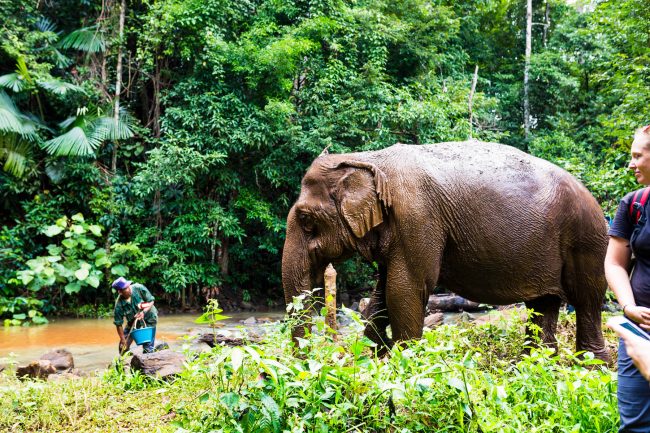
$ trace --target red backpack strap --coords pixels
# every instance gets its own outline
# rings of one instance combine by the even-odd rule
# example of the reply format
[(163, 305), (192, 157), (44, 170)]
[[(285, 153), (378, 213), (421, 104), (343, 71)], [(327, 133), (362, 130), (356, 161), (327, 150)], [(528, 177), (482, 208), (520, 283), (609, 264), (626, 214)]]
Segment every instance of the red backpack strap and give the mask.
[(638, 190), (634, 192), (633, 198), (630, 202), (629, 207), (629, 211), (628, 213), (631, 219), (634, 220), (634, 221), (636, 225), (636, 220), (634, 216), (634, 204), (637, 203), (638, 198), (641, 191), (642, 190)]
[(649, 195), (650, 195), (650, 187), (646, 187), (643, 191), (643, 193), (640, 202), (641, 206), (645, 206), (646, 203)]
[[(638, 222), (641, 216), (642, 209), (644, 208), (650, 194), (650, 187), (643, 188), (645, 189), (637, 190), (634, 194), (633, 199), (630, 204), (629, 213), (633, 220), (634, 224), (638, 224)], [(635, 204), (640, 203), (640, 208), (635, 209)], [(641, 195), (640, 201), (639, 199), (639, 195)]]

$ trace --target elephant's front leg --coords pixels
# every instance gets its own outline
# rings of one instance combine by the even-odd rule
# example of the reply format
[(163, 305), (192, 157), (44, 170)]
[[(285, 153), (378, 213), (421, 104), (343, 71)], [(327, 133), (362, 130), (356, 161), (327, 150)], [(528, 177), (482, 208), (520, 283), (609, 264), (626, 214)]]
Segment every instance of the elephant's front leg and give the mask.
[(387, 269), (385, 265), (379, 265), (379, 276), (376, 287), (371, 296), (370, 301), (364, 314), (368, 320), (364, 333), (364, 335), (379, 346), (379, 355), (383, 354), (391, 347), (392, 343), (388, 337), (387, 332), (387, 328), (390, 322), (386, 302), (386, 293)]
[(424, 277), (415, 275), (415, 271), (405, 263), (393, 263), (389, 266), (387, 275), (386, 300), (393, 341), (400, 341), (422, 337), (425, 309), (428, 296)]

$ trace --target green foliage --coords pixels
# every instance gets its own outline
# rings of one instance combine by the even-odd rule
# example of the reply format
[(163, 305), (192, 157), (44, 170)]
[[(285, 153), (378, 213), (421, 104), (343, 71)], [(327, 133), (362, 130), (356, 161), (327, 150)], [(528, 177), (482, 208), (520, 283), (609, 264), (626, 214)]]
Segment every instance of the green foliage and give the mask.
[[(381, 149), (398, 142), (412, 144), (466, 139), (470, 132), (468, 102), (474, 67), (479, 66), (471, 129), (474, 138), (514, 145), (566, 168), (586, 185), (611, 217), (622, 195), (638, 186), (625, 172), (633, 129), (647, 122), (648, 78), (648, 10), (642, 0), (601, 1), (580, 9), (562, 0), (534, 3), (534, 22), (543, 23), (548, 4), (550, 26), (534, 25), (530, 77), (531, 134), (524, 138), (522, 126), (525, 6), (518, 0), (367, 1), (171, 0), (127, 3), (124, 38), (117, 40), (119, 14), (99, 1), (39, 3), (3, 0), (3, 39), (0, 43), (0, 158), (7, 173), (0, 173), (0, 225), (6, 226), (0, 246), (8, 255), (0, 272), (0, 296), (32, 296), (13, 280), (15, 272), (54, 269), (47, 249), (52, 240), (39, 231), (61, 215), (84, 214), (103, 226), (102, 239), (119, 274), (128, 270), (171, 304), (208, 288), (223, 288), (252, 299), (281, 299), (280, 260), (286, 216), (308, 164), (325, 148), (334, 153)], [(356, 258), (341, 265), (340, 286), (358, 293), (372, 284), (373, 269)], [(80, 280), (70, 274), (41, 292), (57, 308), (63, 301), (56, 291)], [(117, 122), (113, 113), (118, 54), (122, 54), (123, 83)], [(104, 270), (83, 254), (74, 260), (89, 262), (88, 277)], [(91, 285), (78, 283), (81, 295), (99, 294)], [(36, 271), (34, 287), (52, 278)], [(106, 292), (99, 301), (110, 301)]]
[(33, 298), (18, 297), (10, 298), (6, 298), (0, 297), (0, 319), (4, 318), (4, 326), (27, 326), (31, 324), (39, 325), (48, 323), (48, 321), (41, 312), (46, 302)]
[(128, 267), (113, 260), (138, 253), (137, 245), (117, 245), (115, 257), (111, 257), (104, 248), (97, 247), (97, 241), (102, 240), (102, 226), (86, 223), (81, 214), (76, 214), (69, 218), (65, 217), (59, 218), (54, 225), (45, 226), (42, 231), (48, 238), (59, 238), (56, 243), (48, 245), (47, 249), (48, 255), (28, 260), (26, 264), (28, 268), (17, 272), (17, 279), (32, 292), (37, 292), (45, 288), (63, 288), (64, 292), (69, 295), (76, 294), (83, 290), (97, 290), (104, 277), (104, 272), (110, 270), (110, 274), (117, 276), (125, 276), (128, 272)]

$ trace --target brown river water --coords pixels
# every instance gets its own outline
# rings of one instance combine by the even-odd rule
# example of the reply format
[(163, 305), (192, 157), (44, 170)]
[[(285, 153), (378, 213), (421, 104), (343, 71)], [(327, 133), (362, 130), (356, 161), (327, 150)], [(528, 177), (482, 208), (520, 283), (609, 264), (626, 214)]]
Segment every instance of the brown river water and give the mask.
[[(86, 373), (106, 368), (117, 355), (119, 339), (112, 318), (100, 319), (73, 319), (54, 319), (45, 325), (25, 327), (0, 327), (0, 365), (15, 363), (23, 365), (39, 358), (50, 349), (67, 348), (73, 355), (75, 368)], [(193, 323), (199, 314), (181, 314), (177, 315), (160, 315), (156, 332), (156, 344), (166, 342), (173, 348), (181, 348), (184, 341), (182, 337), (194, 331), (210, 331), (209, 327)], [(254, 325), (243, 325), (243, 321), (251, 317), (266, 320), (277, 321), (283, 318), (285, 312), (273, 312), (255, 313), (248, 312), (244, 313), (222, 313), (232, 317), (221, 322), (220, 330), (226, 330), (235, 334), (241, 333), (244, 327), (252, 332), (257, 328), (268, 326), (268, 323), (258, 323)]]

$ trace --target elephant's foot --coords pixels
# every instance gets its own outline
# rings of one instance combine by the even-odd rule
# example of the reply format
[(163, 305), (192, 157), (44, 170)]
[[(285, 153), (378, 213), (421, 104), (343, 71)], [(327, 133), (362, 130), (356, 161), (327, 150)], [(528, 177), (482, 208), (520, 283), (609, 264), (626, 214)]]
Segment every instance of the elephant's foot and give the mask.
[(377, 345), (375, 349), (376, 355), (379, 357), (385, 356), (393, 345), (393, 341), (389, 338), (386, 332), (386, 329), (378, 329), (376, 325), (372, 321), (366, 325), (364, 333), (365, 336), (372, 341)]
[(611, 355), (608, 349), (604, 346), (599, 348), (587, 348), (585, 347), (576, 349), (581, 352), (589, 351), (593, 353), (595, 358), (601, 360), (607, 364), (608, 366), (613, 367), (613, 363)]

